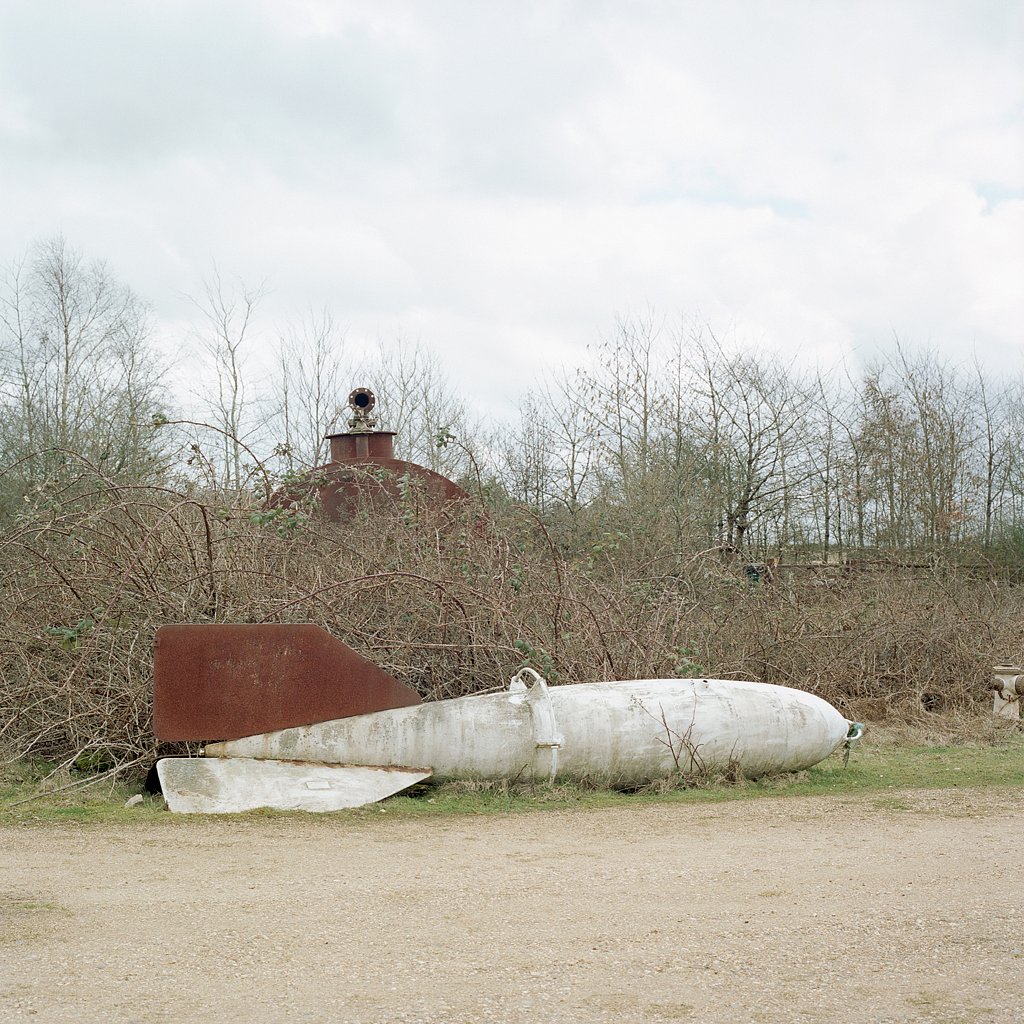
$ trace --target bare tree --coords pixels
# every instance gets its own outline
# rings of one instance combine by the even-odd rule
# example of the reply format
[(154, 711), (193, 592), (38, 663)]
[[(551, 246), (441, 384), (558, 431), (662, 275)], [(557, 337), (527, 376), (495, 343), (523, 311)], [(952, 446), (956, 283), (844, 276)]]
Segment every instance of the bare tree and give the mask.
[(916, 463), (919, 519), (922, 525), (923, 540), (933, 548), (947, 547), (964, 539), (965, 529), (971, 521), (971, 506), (976, 502), (976, 492), (967, 480), (974, 447), (974, 402), (957, 373), (929, 351), (911, 356), (902, 344), (896, 343), (897, 369), (916, 419), (919, 458)]
[(547, 381), (542, 381), (520, 401), (520, 424), (505, 440), (503, 475), (508, 489), (516, 499), (535, 506), (541, 513), (553, 507), (566, 511), (572, 524), (593, 494), (591, 470), (596, 456), (596, 444), (591, 429), (589, 411), (577, 381), (563, 371)]
[(19, 461), (19, 469), (7, 480), (8, 486), (38, 485), (65, 477), (70, 452), (84, 458), (109, 477), (151, 477), (159, 468), (160, 439), (153, 431), (153, 416), (160, 414), (166, 395), (161, 380), (163, 367), (153, 348), (148, 310), (129, 288), (115, 279), (103, 261), (89, 261), (58, 236), (36, 245), (28, 258), (10, 265), (0, 296), (0, 329), (3, 343), (0, 352), (0, 392), (4, 413), (0, 427), (0, 448), (6, 462)]
[(290, 327), (279, 339), (276, 371), (270, 393), (271, 413), (269, 430), (289, 471), (320, 465), (328, 460), (325, 435), (339, 430), (346, 411), (345, 400), (352, 383), (349, 377), (342, 377), (345, 342), (330, 312), (325, 308), (304, 318), (297, 327)]
[(381, 343), (367, 373), (378, 396), (378, 420), (382, 428), (396, 431), (396, 455), (453, 478), (470, 471), (468, 451), (472, 449), (481, 427), (472, 420), (467, 404), (450, 383), (437, 356), (419, 344), (410, 344), (399, 338), (391, 344)]
[(552, 409), (531, 390), (520, 401), (518, 426), (509, 432), (503, 445), (502, 479), (508, 492), (513, 499), (533, 507), (542, 513), (546, 511), (552, 494), (557, 488), (557, 472), (553, 450)]
[(219, 484), (239, 490), (246, 480), (245, 457), (247, 442), (253, 442), (259, 426), (252, 418), (256, 403), (245, 373), (255, 312), (264, 294), (264, 287), (250, 288), (240, 281), (232, 288), (227, 287), (216, 267), (203, 283), (203, 299), (193, 301), (206, 321), (205, 330), (199, 332), (199, 341), (210, 361), (211, 377), (199, 389), (198, 396), (218, 433), (216, 447), (220, 454), (219, 463), (210, 460), (220, 475)]
[(807, 502), (822, 560), (829, 561), (833, 547), (838, 547), (841, 558), (843, 548), (841, 481), (842, 428), (837, 415), (838, 398), (832, 380), (818, 372), (814, 385), (814, 401), (809, 405), (807, 418), (809, 429), (806, 438), (806, 453), (811, 470), (808, 482)]
[[(773, 516), (777, 522), (772, 540), (778, 545), (787, 538), (793, 489), (802, 483), (809, 472), (805, 466), (792, 466), (809, 388), (794, 369), (744, 355), (728, 355), (712, 334), (710, 344), (695, 346), (696, 370), (693, 388), (707, 489), (715, 512), (719, 543), (742, 551), (751, 528)], [(766, 533), (761, 543), (769, 541)]]
[(543, 389), (544, 400), (551, 410), (551, 434), (554, 444), (554, 458), (558, 473), (558, 485), (554, 496), (574, 519), (593, 496), (593, 468), (596, 457), (594, 439), (589, 431), (588, 410), (578, 385), (578, 375), (571, 378), (563, 369)]
[(602, 474), (605, 487), (621, 488), (622, 497), (628, 503), (637, 498), (642, 490), (652, 461), (662, 395), (658, 385), (659, 347), (662, 327), (651, 312), (644, 316), (618, 319), (615, 335), (598, 346), (596, 366), (580, 372), (580, 397), (589, 417), (591, 434), (599, 443), (602, 456)]
[(981, 471), (978, 475), (983, 483), (983, 492), (981, 502), (981, 538), (984, 549), (991, 546), (1008, 492), (1013, 462), (1013, 427), (1012, 410), (1015, 402), (1020, 403), (1020, 382), (992, 382), (979, 362), (975, 361), (974, 376), (977, 409), (979, 414), (980, 460)]
[(1018, 378), (1008, 387), (1007, 408), (1006, 450), (1003, 492), (999, 498), (1000, 520), (1000, 529), (1021, 530), (1024, 526), (1024, 380)]

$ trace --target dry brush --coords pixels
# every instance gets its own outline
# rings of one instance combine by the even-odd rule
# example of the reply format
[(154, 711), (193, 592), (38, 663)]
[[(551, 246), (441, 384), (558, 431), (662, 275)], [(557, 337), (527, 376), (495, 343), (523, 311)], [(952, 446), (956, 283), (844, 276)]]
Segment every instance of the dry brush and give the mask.
[(1020, 588), (938, 571), (817, 572), (779, 569), (771, 582), (758, 580), (713, 552), (670, 552), (651, 561), (627, 536), (568, 552), (554, 541), (543, 518), (525, 505), (486, 509), (478, 500), (437, 508), (413, 492), (389, 515), (365, 511), (343, 526), (323, 522), (313, 507), (268, 508), (260, 496), (225, 499), (193, 488), (118, 485), (83, 462), (81, 473), (57, 492), (37, 495), (0, 533), (0, 750), (5, 758), (37, 756), (117, 767), (144, 763), (158, 753), (150, 728), (154, 632), (163, 624), (184, 622), (315, 622), (417, 689), (428, 700), (493, 689), (526, 663), (555, 683), (683, 675), (752, 678), (811, 689), (854, 717), (975, 707), (993, 659), (1016, 649), (1022, 603)]

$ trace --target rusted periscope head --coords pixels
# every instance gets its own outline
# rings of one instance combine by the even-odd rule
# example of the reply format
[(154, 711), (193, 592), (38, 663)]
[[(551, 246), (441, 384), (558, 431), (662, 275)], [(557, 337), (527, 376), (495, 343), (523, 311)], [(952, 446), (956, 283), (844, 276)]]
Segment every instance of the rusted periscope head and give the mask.
[(153, 733), (162, 741), (198, 741), (230, 739), (420, 703), (419, 695), (315, 624), (272, 624), (254, 625), (186, 624), (160, 627), (155, 638)]
[(330, 434), (325, 436), (330, 442), (331, 464), (358, 460), (373, 461), (394, 459), (393, 431), (380, 431), (376, 429), (377, 421), (373, 414), (376, 403), (376, 397), (371, 389), (357, 386), (349, 395), (348, 402), (352, 415), (348, 422), (349, 432)]

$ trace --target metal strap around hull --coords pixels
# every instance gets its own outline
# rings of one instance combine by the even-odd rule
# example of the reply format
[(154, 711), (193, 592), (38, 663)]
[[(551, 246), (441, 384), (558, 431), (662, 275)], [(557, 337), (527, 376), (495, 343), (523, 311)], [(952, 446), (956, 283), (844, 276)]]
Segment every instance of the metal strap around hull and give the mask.
[[(534, 669), (524, 668), (511, 679), (510, 689), (514, 694), (518, 692), (530, 708), (535, 754), (533, 768), (535, 778), (545, 778), (550, 784), (557, 776), (560, 749), (564, 744), (564, 738), (558, 729), (550, 693), (546, 682)], [(533, 679), (532, 685), (527, 688), (524, 677)]]

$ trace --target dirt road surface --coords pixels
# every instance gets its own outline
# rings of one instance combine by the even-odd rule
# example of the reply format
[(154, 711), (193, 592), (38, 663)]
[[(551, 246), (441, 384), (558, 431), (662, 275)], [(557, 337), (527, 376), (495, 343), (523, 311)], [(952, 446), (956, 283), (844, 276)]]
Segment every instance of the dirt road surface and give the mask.
[(0, 1021), (167, 1023), (218, 1021), (482, 1024), (486, 1022), (866, 1022), (1024, 1023), (1024, 902), (1021, 879), (1024, 793), (947, 789), (845, 799), (801, 798), (425, 819), (388, 817), (252, 817), (119, 825), (10, 827), (0, 830)]

